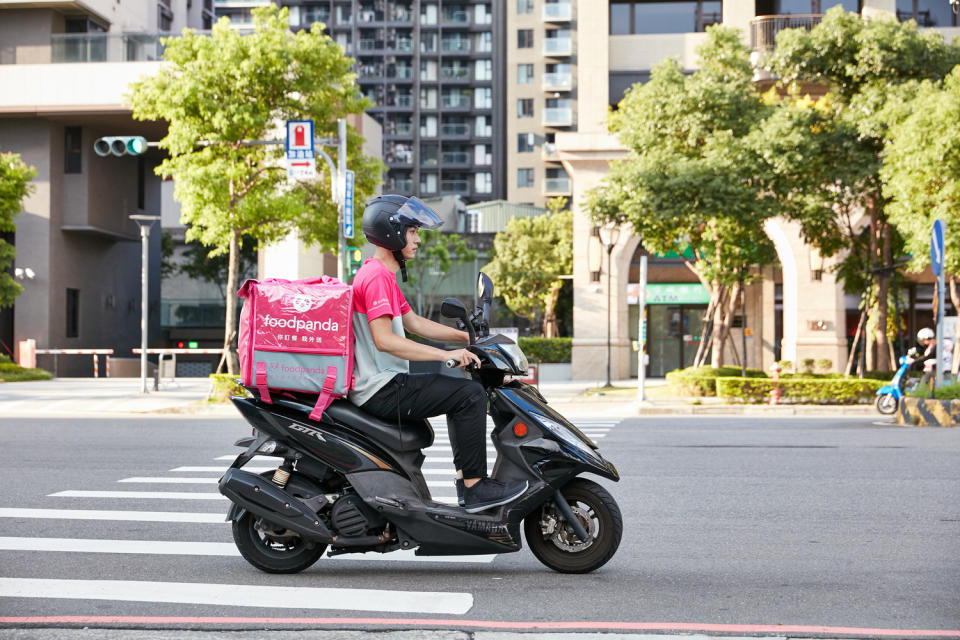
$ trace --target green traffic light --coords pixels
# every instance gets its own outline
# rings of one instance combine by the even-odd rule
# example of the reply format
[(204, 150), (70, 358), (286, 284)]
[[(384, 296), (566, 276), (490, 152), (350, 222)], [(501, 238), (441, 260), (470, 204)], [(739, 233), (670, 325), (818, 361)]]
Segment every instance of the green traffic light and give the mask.
[(190, 341), (187, 343), (187, 347), (191, 349), (195, 349), (198, 348), (198, 342), (196, 341)]
[(126, 146), (128, 153), (132, 155), (140, 155), (146, 152), (147, 148), (147, 141), (142, 136), (135, 136), (127, 139)]

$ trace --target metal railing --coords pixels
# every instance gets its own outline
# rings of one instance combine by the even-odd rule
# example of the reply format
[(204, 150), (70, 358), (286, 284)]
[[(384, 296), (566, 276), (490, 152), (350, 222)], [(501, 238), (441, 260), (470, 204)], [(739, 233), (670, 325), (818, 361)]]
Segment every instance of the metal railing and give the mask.
[(444, 164), (466, 164), (470, 162), (470, 152), (450, 152), (446, 151), (441, 154), (442, 160)]
[[(155, 33), (123, 33), (119, 34), (97, 33), (55, 34), (51, 36), (51, 63), (122, 62), (145, 61), (162, 61), (165, 46), (161, 42), (162, 38), (179, 37), (181, 33), (167, 32)], [(201, 35), (209, 35), (209, 31), (196, 31)]]
[(574, 120), (572, 108), (545, 108), (543, 112), (543, 124), (549, 126), (569, 126), (573, 124)]
[(570, 72), (561, 72), (559, 73), (545, 73), (542, 82), (542, 88), (545, 90), (571, 90), (573, 82), (573, 74)]
[(469, 40), (463, 39), (454, 39), (450, 40), (441, 40), (441, 49), (445, 52), (468, 52), (472, 49)]
[(776, 34), (785, 29), (800, 28), (809, 30), (821, 22), (822, 14), (798, 14), (796, 15), (775, 15), (759, 16), (751, 20), (751, 49), (758, 51), (769, 51), (774, 50)]
[(471, 101), (470, 96), (464, 95), (448, 95), (450, 94), (441, 96), (441, 104), (443, 108), (469, 108)]
[(469, 191), (469, 181), (465, 179), (452, 179), (448, 180), (440, 180), (440, 188), (442, 192), (452, 192), (465, 193)]
[(568, 3), (549, 3), (544, 3), (542, 15), (543, 20), (548, 21), (571, 21), (573, 14), (572, 4)]
[(464, 136), (469, 135), (470, 127), (468, 124), (454, 123), (445, 123), (441, 125), (441, 133), (446, 136)]
[(572, 39), (568, 37), (566, 38), (547, 38), (544, 40), (543, 51), (544, 55), (553, 56), (570, 56), (573, 52), (573, 48)]
[(547, 178), (544, 182), (544, 194), (571, 194), (571, 182), (569, 177), (565, 177), (563, 178)]
[(441, 67), (440, 72), (440, 77), (443, 79), (462, 79), (464, 80), (469, 79), (469, 69), (466, 67)]

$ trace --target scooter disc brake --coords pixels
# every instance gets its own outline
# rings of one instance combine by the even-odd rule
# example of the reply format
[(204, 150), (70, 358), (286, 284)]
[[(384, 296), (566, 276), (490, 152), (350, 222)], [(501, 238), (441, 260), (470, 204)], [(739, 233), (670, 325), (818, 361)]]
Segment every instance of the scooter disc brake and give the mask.
[(590, 517), (589, 511), (577, 505), (570, 505), (573, 513), (588, 534), (588, 540), (584, 542), (579, 540), (569, 524), (564, 522), (562, 526), (556, 526), (560, 522), (554, 522), (551, 540), (556, 547), (564, 551), (574, 553), (584, 551), (593, 544), (597, 526), (595, 520)]

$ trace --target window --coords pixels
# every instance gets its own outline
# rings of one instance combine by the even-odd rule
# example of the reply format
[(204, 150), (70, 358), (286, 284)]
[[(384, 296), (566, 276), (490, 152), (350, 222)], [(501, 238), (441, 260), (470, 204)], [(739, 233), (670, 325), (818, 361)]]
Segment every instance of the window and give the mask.
[(527, 98), (525, 99), (518, 99), (517, 104), (517, 118), (529, 118), (533, 117), (533, 98)]
[(437, 51), (437, 33), (427, 33), (421, 32), (420, 37), (420, 49), (422, 53), (432, 53)]
[(64, 156), (65, 160), (64, 173), (75, 174), (82, 172), (82, 127), (65, 127)]
[[(636, 1), (610, 2), (610, 33), (614, 35), (702, 32), (710, 25), (722, 22), (722, 2), (718, 0), (680, 0), (653, 2), (638, 0)], [(809, 12), (809, 2), (803, 0), (807, 7), (805, 12)]]
[(475, 191), (478, 193), (488, 193), (492, 192), (492, 174), (488, 172), (482, 172), (475, 174)]
[(438, 178), (437, 174), (431, 173), (422, 173), (420, 177), (420, 193), (437, 193)]
[(437, 78), (437, 61), (433, 60), (420, 60), (420, 80), (425, 81), (435, 81)]
[(534, 4), (533, 0), (517, 0), (517, 14), (526, 14), (533, 13), (534, 8), (533, 5)]
[(437, 102), (438, 92), (436, 88), (422, 88), (420, 90), (420, 109), (437, 109)]
[(519, 168), (517, 176), (517, 188), (528, 188), (534, 186), (534, 168)]
[(492, 108), (492, 88), (488, 87), (478, 87), (474, 92), (474, 108), (479, 109), (488, 109)]
[(438, 21), (438, 6), (435, 4), (423, 4), (421, 7), (421, 12), (420, 21), (421, 25), (436, 25)]
[(438, 121), (436, 116), (421, 116), (420, 135), (422, 137), (437, 137)]
[(517, 48), (533, 48), (533, 29), (521, 29), (517, 31), (518, 41)]
[(475, 50), (478, 52), (492, 52), (493, 49), (492, 44), (492, 32), (483, 32), (475, 34)]
[(534, 74), (534, 66), (531, 62), (526, 64), (517, 64), (517, 84), (528, 84), (533, 82)]
[(492, 165), (492, 149), (491, 145), (479, 144), (474, 145), (474, 164), (479, 165)]
[(79, 337), (79, 289), (66, 288), (66, 338), (72, 338)]
[(475, 129), (474, 133), (475, 137), (492, 137), (492, 119), (490, 116), (482, 115), (475, 116)]
[(522, 153), (534, 151), (535, 141), (535, 134), (531, 133), (520, 133), (518, 136), (518, 152)]
[(475, 80), (480, 81), (488, 81), (492, 79), (492, 60), (475, 60)]
[(492, 15), (490, 5), (481, 4), (479, 5), (475, 5), (474, 10), (474, 24), (492, 24)]
[(912, 19), (916, 21), (920, 27), (946, 27), (958, 25), (958, 19), (946, 2), (940, 2), (935, 0), (896, 0), (896, 12), (899, 20), (904, 21)]
[(477, 209), (469, 209), (466, 211), (465, 230), (468, 233), (478, 233), (481, 231), (482, 211)]

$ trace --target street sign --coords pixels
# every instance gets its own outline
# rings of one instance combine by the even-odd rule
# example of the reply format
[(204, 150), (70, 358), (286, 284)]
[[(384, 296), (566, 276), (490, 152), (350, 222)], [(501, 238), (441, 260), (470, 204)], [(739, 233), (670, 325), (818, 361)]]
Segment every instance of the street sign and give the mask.
[(310, 179), (316, 175), (316, 165), (314, 143), (314, 120), (291, 120), (286, 122), (286, 145), (287, 173), (288, 179)]
[(355, 176), (354, 171), (348, 170), (345, 172), (344, 193), (343, 235), (347, 238), (354, 238), (354, 182)]
[(944, 225), (943, 221), (938, 219), (934, 223), (931, 234), (931, 245), (930, 250), (931, 266), (934, 274), (939, 276), (942, 273), (944, 260)]

